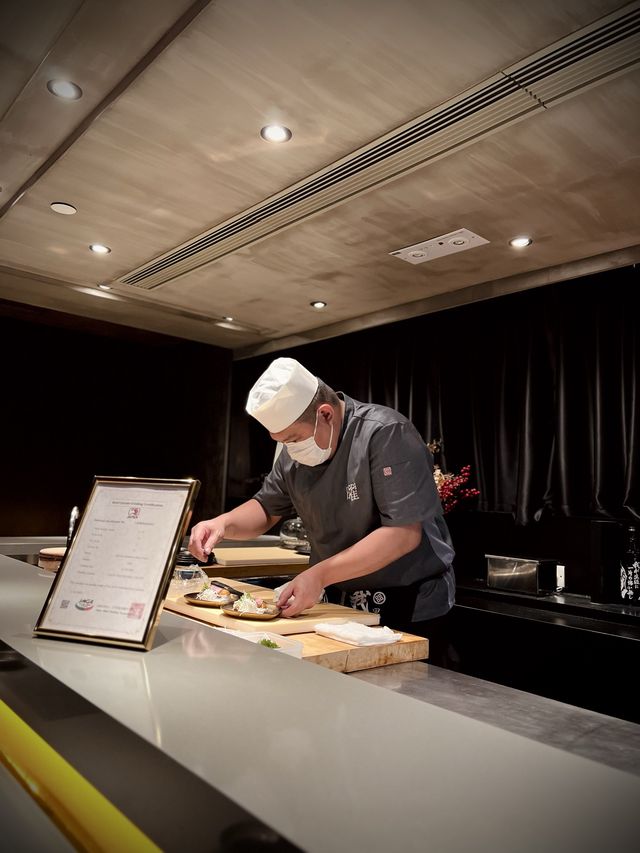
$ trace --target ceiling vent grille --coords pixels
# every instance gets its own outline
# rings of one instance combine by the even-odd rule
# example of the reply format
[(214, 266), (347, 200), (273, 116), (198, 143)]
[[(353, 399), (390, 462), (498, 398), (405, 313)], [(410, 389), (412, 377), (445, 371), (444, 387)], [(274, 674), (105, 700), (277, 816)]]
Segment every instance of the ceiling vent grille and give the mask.
[(530, 57), (525, 61), (505, 70), (507, 75), (547, 106), (562, 98), (570, 96), (578, 90), (600, 82), (604, 78), (629, 70), (640, 61), (640, 4), (633, 3), (596, 25), (585, 28)]
[(591, 86), (640, 64), (640, 3), (635, 2), (593, 25), (585, 28), (503, 71), (481, 84), (291, 187), (122, 277), (120, 283), (146, 289), (151, 289), (293, 224), (421, 165), (449, 153)]

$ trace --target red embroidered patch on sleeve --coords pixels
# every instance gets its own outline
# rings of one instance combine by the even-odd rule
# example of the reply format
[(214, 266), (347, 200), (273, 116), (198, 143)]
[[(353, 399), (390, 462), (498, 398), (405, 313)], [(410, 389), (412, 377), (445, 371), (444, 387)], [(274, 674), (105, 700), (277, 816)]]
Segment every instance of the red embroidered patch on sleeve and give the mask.
[(389, 466), (383, 468), (383, 475), (386, 477), (392, 476), (392, 468)]

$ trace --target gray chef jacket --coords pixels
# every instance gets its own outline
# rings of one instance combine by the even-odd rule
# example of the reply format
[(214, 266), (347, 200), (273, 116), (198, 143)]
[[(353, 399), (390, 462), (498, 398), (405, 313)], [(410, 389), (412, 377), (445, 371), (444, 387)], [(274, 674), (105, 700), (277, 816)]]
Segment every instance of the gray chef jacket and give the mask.
[(337, 583), (337, 588), (349, 592), (366, 588), (379, 589), (417, 585), (417, 595), (412, 621), (431, 619), (446, 613), (454, 604), (455, 584), (452, 562), (454, 553), (434, 480), (432, 457), (415, 427), (401, 414), (387, 407), (356, 401), (340, 393), (345, 402), (345, 413), (339, 442), (335, 454), (326, 462), (314, 467), (306, 466), (292, 460), (285, 446), (255, 497), (270, 516), (301, 516), (311, 547), (310, 566), (351, 546), (379, 527), (406, 525), (421, 522), (423, 530), (422, 541), (416, 549), (383, 568), (365, 576)]

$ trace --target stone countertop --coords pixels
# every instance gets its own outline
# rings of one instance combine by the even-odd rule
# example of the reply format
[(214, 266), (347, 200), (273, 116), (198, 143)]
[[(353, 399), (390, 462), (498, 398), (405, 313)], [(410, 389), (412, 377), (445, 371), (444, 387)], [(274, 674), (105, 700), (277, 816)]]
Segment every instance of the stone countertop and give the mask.
[[(640, 797), (640, 779), (632, 774), (415, 697), (300, 661), (163, 612), (153, 649), (145, 652), (35, 638), (30, 633), (52, 581), (25, 563), (0, 556), (0, 639), (58, 680), (308, 852), (328, 853), (352, 851), (423, 853), (425, 845), (451, 853), (481, 850), (527, 853), (543, 849), (597, 853), (609, 848), (621, 853), (637, 849), (636, 807)], [(216, 738), (214, 750), (203, 735), (208, 726), (226, 737)]]
[(540, 743), (544, 743), (640, 776), (640, 725), (554, 700), (421, 662), (399, 663), (388, 669), (380, 668), (354, 673), (356, 678), (518, 734)]

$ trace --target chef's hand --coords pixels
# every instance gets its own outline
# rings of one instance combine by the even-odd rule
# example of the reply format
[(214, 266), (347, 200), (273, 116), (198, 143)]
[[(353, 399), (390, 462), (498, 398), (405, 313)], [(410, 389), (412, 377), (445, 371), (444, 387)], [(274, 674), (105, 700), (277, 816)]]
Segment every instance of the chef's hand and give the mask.
[(283, 617), (293, 617), (298, 615), (303, 611), (317, 604), (323, 592), (323, 585), (311, 568), (301, 573), (292, 581), (283, 588), (276, 603), (281, 608)]
[(206, 562), (214, 546), (225, 537), (225, 522), (222, 516), (208, 520), (201, 521), (192, 528), (188, 549), (192, 555), (202, 562)]

